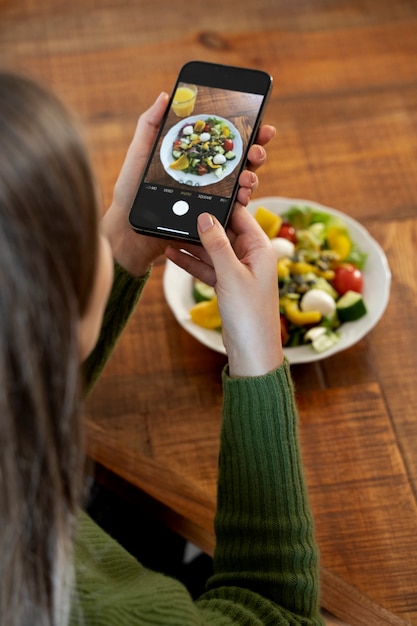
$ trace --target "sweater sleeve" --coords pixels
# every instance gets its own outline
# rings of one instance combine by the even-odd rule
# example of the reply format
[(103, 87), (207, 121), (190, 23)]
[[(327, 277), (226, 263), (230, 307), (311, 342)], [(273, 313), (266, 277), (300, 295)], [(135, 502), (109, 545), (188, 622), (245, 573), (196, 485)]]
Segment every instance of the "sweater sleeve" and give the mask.
[(308, 500), (298, 440), (297, 425), (298, 418), (288, 362), (262, 378), (230, 379), (226, 369), (223, 374), (224, 398), (219, 469), (217, 514), (215, 519), (216, 545), (214, 560), (214, 574), (208, 581), (207, 592), (199, 601), (204, 612), (215, 609), (233, 616), (247, 613), (247, 622), (241, 618), (236, 623), (275, 624), (322, 624), (319, 611), (318, 566), (318, 552), (314, 538), (313, 522)]
[(184, 587), (179, 582), (144, 568), (85, 515), (81, 513), (75, 548), (75, 562), (76, 582), (72, 601), (71, 626), (274, 626), (324, 626), (319, 613), (318, 592), (318, 556), (313, 534), (313, 524), (305, 487), (297, 434), (297, 417), (289, 368), (286, 364), (262, 378), (232, 379), (224, 372), (224, 404), (219, 467), (218, 506), (215, 520), (217, 540), (214, 561), (214, 575), (209, 579), (206, 592), (194, 603)]
[(114, 269), (114, 278), (112, 288), (104, 314), (101, 332), (97, 343), (93, 351), (83, 364), (82, 371), (85, 389), (88, 393), (94, 385), (105, 365), (117, 341), (136, 305), (142, 293), (144, 287), (150, 275), (150, 270), (142, 278), (135, 278), (115, 262)]

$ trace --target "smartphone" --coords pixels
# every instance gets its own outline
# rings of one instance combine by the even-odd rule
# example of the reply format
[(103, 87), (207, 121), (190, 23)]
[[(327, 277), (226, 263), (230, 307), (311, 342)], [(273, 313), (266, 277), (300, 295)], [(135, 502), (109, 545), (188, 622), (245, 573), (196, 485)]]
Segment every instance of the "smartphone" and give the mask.
[(247, 153), (256, 136), (272, 85), (272, 78), (268, 73), (258, 70), (197, 61), (191, 61), (183, 66), (176, 81), (164, 119), (129, 214), (130, 226), (140, 234), (199, 243), (197, 228), (197, 216), (203, 212), (209, 212), (217, 217), (222, 225), (226, 226), (238, 189), (238, 179), (247, 162)]

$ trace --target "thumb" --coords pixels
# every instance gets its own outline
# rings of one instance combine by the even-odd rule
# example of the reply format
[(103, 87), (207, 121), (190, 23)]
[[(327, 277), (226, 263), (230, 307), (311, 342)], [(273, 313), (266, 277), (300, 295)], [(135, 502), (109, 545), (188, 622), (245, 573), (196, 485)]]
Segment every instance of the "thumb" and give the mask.
[(141, 175), (144, 169), (157, 134), (161, 122), (169, 100), (168, 94), (162, 92), (151, 106), (151, 107), (141, 114), (138, 120), (133, 138), (130, 144), (123, 164), (117, 180), (114, 193), (116, 201), (125, 204), (133, 202), (134, 197), (140, 180)]
[(144, 141), (142, 140), (150, 138), (147, 142), (151, 145), (158, 130), (166, 110), (169, 99), (167, 92), (161, 92), (151, 106), (139, 116), (135, 133), (135, 139), (139, 139), (142, 146)]
[(226, 234), (225, 230), (214, 216), (208, 213), (203, 213), (198, 216), (197, 223), (199, 235), (202, 244), (212, 261), (215, 271), (226, 264), (230, 264), (232, 260), (236, 258), (229, 239)]

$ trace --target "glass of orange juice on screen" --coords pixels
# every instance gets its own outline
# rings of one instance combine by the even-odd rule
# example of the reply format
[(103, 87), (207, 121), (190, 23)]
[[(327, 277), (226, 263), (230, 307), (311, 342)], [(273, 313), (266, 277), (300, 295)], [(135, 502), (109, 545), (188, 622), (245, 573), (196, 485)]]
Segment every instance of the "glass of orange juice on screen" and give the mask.
[(172, 104), (172, 109), (178, 117), (185, 117), (189, 116), (193, 112), (198, 91), (197, 86), (193, 84), (179, 83), (177, 88), (175, 92)]

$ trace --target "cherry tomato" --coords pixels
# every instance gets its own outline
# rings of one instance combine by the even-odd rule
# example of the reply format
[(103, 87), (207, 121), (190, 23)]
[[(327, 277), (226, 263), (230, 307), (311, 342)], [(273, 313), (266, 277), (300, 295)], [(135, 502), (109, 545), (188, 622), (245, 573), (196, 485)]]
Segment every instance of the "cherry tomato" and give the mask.
[(208, 167), (201, 163), (200, 162), (197, 166), (197, 174), (201, 176), (202, 175), (204, 175), (208, 173)]
[(229, 139), (225, 139), (223, 145), (225, 151), (227, 152), (232, 151), (234, 147), (234, 143), (233, 141)]
[(173, 144), (173, 149), (178, 149), (181, 145), (182, 144), (181, 140), (175, 140)]
[(295, 244), (297, 241), (296, 231), (294, 227), (290, 224), (286, 222), (283, 222), (278, 232), (277, 237), (281, 237), (286, 239), (290, 241)]
[(363, 285), (363, 279), (362, 272), (352, 264), (345, 263), (336, 268), (333, 281), (333, 285), (340, 296), (350, 290), (355, 292), (362, 293)]

